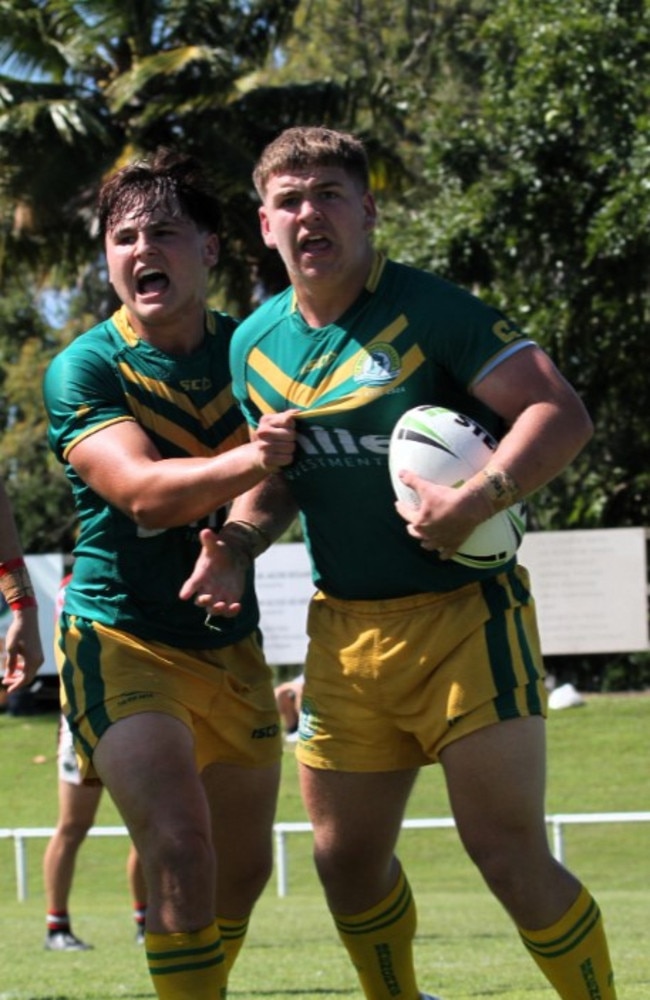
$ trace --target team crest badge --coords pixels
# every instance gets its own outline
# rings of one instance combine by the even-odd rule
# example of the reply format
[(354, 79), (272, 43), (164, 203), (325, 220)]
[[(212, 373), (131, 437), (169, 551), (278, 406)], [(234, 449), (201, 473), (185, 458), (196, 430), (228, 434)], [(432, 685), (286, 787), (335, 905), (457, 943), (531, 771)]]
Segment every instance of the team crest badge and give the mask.
[(401, 371), (400, 358), (393, 346), (387, 343), (378, 342), (365, 349), (355, 367), (354, 374), (354, 381), (360, 385), (379, 386), (389, 383), (396, 379)]

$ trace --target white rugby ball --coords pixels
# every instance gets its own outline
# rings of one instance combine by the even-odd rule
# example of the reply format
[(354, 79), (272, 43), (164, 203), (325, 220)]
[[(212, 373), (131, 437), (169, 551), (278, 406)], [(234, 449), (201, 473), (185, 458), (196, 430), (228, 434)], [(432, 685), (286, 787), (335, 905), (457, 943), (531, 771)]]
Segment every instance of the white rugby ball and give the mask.
[[(493, 436), (474, 420), (460, 413), (440, 407), (420, 406), (405, 412), (396, 424), (390, 439), (389, 456), (389, 469), (392, 485), (397, 498), (413, 505), (418, 503), (417, 494), (399, 480), (398, 472), (407, 469), (432, 482), (442, 485), (457, 488), (487, 465), (497, 444)], [(496, 514), (478, 526), (463, 543), (461, 548), (452, 558), (456, 563), (475, 568), (492, 568), (506, 563), (514, 556), (522, 541), (526, 527), (526, 503), (518, 502), (509, 508)]]

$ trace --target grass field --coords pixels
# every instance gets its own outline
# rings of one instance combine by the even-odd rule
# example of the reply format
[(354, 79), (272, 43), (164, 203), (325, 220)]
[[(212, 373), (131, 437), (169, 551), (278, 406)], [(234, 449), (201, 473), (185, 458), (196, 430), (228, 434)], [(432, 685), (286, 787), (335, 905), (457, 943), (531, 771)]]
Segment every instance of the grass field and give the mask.
[[(43, 951), (44, 907), (41, 862), (45, 841), (31, 840), (28, 846), (28, 899), (17, 903), (13, 841), (0, 841), (0, 1000), (137, 1000), (154, 997), (141, 948), (136, 947), (125, 874), (126, 838), (90, 838), (80, 854), (71, 907), (76, 932), (96, 945), (93, 951), (70, 955)], [(421, 987), (451, 1000), (550, 1000), (554, 995), (522, 949), (510, 923), (463, 854), (453, 830), (405, 830), (399, 850), (418, 902), (419, 924), (416, 951)], [(308, 833), (289, 837), (289, 893), (278, 899), (274, 878), (257, 906), (247, 942), (231, 978), (230, 1000), (323, 1000), (328, 997), (361, 1000), (356, 978), (336, 937), (312, 868)], [(650, 810), (650, 695), (602, 695), (589, 698), (585, 707), (552, 713), (549, 722), (549, 779), (547, 813)], [(647, 1000), (650, 996), (650, 822), (565, 827), (565, 848), (567, 865), (590, 886), (605, 915), (617, 978), (619, 1000)], [(51, 826), (56, 820), (55, 715), (24, 717), (0, 716), (0, 827)], [(410, 803), (409, 816), (447, 816), (449, 812), (439, 768), (428, 768), (422, 773)], [(287, 752), (278, 820), (305, 819), (299, 798), (293, 756)], [(122, 822), (105, 796), (98, 819), (100, 826)]]

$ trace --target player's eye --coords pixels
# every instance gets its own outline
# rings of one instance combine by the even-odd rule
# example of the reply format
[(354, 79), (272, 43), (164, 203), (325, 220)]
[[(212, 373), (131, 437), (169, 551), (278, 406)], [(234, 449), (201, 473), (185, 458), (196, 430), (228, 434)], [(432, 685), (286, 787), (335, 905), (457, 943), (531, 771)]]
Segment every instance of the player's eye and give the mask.
[(132, 245), (136, 239), (136, 235), (131, 232), (124, 231), (122, 232), (116, 232), (112, 234), (112, 240), (114, 244), (119, 246)]

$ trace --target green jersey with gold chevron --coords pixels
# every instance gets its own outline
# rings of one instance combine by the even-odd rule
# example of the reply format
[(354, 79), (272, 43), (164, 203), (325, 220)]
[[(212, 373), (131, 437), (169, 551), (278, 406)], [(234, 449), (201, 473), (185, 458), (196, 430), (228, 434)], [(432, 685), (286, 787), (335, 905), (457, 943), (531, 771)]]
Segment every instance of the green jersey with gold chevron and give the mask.
[(492, 575), (498, 570), (478, 570), (439, 560), (436, 555), (424, 551), (407, 533), (404, 521), (396, 514), (387, 461), (390, 434), (399, 416), (414, 405), (437, 405), (460, 411), (480, 422), (498, 439), (504, 430), (498, 417), (469, 394), (469, 388), (506, 357), (532, 343), (503, 316), (464, 290), (428, 273), (389, 260), (377, 253), (367, 285), (355, 303), (336, 322), (317, 330), (308, 326), (299, 312), (291, 288), (266, 302), (237, 328), (230, 348), (234, 392), (250, 423), (256, 424), (263, 413), (298, 408), (299, 434), (295, 461), (283, 474), (298, 504), (316, 586), (342, 599), (370, 600), (452, 590), (472, 580)]
[(114, 315), (71, 342), (50, 364), (44, 380), (44, 397), (49, 419), (48, 443), (64, 467), (73, 491), (79, 523), (73, 578), (65, 593), (65, 611), (139, 636), (182, 648), (217, 648), (235, 642), (256, 628), (259, 616), (250, 579), (242, 613), (231, 619), (220, 619), (220, 632), (204, 627), (205, 611), (177, 598), (180, 587), (191, 571), (199, 551), (198, 531), (205, 526), (219, 527), (225, 517), (224, 509), (199, 522), (163, 530), (146, 530), (138, 527), (132, 520), (93, 491), (78, 476), (67, 458), (75, 444), (102, 428), (122, 421), (138, 421), (163, 457), (210, 456), (247, 442), (247, 427), (233, 397), (228, 364), (228, 349), (236, 321), (212, 310), (206, 314), (206, 337), (201, 348), (189, 356), (167, 355), (136, 336), (122, 308)]

